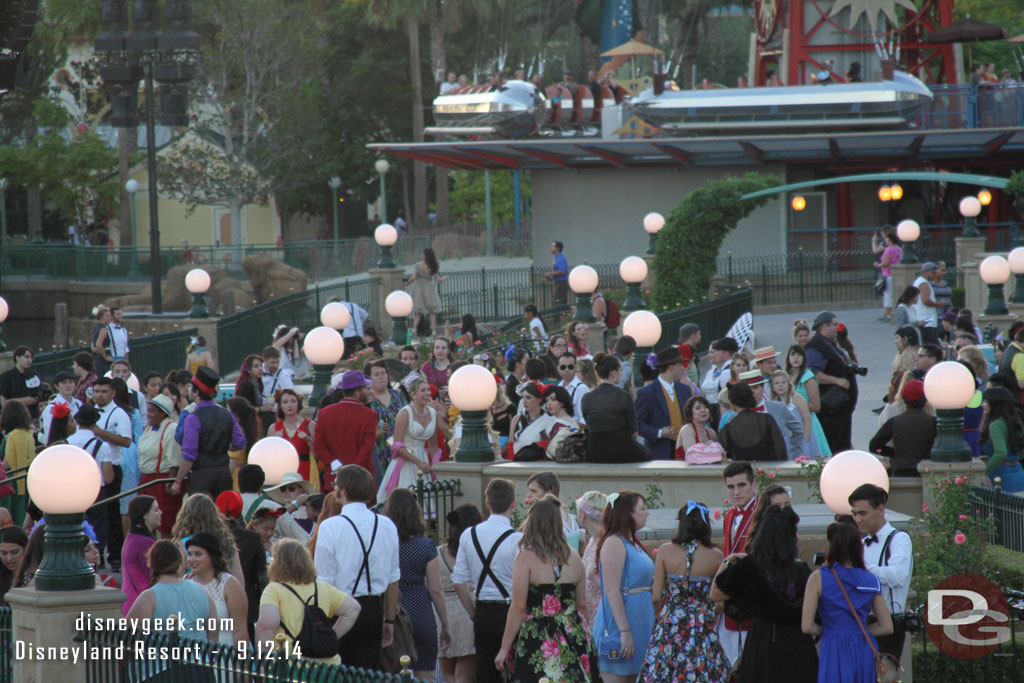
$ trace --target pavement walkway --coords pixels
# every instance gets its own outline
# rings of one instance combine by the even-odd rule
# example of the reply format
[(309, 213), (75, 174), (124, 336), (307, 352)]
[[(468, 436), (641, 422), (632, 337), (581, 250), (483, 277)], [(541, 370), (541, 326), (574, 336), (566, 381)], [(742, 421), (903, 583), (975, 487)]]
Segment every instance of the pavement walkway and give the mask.
[[(894, 344), (895, 325), (877, 321), (881, 314), (880, 306), (867, 309), (832, 309), (839, 321), (847, 326), (860, 366), (868, 368), (868, 377), (858, 377), (859, 398), (853, 417), (852, 441), (855, 449), (866, 450), (870, 439), (878, 429), (878, 417), (870, 411), (882, 405), (881, 398), (887, 393), (891, 376), (892, 363), (896, 352)], [(780, 353), (780, 365), (784, 366), (786, 349), (794, 343), (792, 336), (793, 323), (797, 318), (811, 322), (821, 309), (792, 313), (755, 314), (754, 319), (757, 347), (772, 345)]]

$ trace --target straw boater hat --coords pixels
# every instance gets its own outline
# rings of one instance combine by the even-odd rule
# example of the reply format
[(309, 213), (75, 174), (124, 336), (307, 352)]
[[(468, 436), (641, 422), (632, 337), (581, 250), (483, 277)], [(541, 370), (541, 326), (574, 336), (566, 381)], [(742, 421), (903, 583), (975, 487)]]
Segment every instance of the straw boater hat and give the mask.
[(768, 379), (761, 374), (759, 370), (754, 370), (742, 373), (738, 376), (738, 381), (744, 382), (752, 387), (767, 383)]
[(776, 352), (772, 346), (765, 347), (755, 350), (754, 355), (754, 364), (772, 358), (778, 358), (781, 352)]
[(283, 475), (282, 480), (278, 485), (270, 487), (264, 487), (263, 491), (268, 497), (277, 502), (283, 504), (284, 500), (281, 489), (290, 485), (297, 485), (301, 487), (304, 493), (308, 495), (314, 493), (313, 486), (311, 483), (303, 479), (298, 473), (291, 472)]

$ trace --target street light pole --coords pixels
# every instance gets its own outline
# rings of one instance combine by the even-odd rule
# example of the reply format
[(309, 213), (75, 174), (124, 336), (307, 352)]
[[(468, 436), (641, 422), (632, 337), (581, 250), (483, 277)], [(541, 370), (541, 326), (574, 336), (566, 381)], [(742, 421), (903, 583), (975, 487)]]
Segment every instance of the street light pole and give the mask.
[(162, 312), (162, 293), (161, 286), (162, 274), (160, 266), (160, 238), (158, 222), (158, 201), (155, 126), (155, 106), (153, 82), (153, 64), (150, 60), (145, 66), (146, 129), (147, 133), (147, 166), (149, 201), (150, 266), (152, 303), (152, 313), (159, 316)]
[(391, 166), (386, 159), (381, 158), (376, 161), (374, 165), (379, 175), (380, 189), (380, 218), (382, 223), (388, 223), (386, 205), (386, 191), (385, 176)]
[(336, 245), (339, 238), (339, 190), (341, 185), (341, 181), (340, 177), (334, 176), (327, 183), (332, 190), (333, 204), (333, 239)]
[(136, 194), (139, 188), (138, 181), (131, 179), (125, 183), (125, 188), (130, 196), (131, 244), (129, 271), (129, 276), (137, 276), (139, 272), (138, 265), (138, 249), (136, 225)]
[(0, 178), (0, 282), (7, 273), (9, 264), (9, 256), (7, 248), (7, 229), (6, 206), (6, 191), (8, 184), (7, 178)]

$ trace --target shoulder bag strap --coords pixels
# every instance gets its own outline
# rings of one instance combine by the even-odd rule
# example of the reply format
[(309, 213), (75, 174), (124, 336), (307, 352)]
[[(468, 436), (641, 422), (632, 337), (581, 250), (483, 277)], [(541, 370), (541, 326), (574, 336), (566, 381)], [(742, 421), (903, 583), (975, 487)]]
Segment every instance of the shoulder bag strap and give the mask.
[(879, 654), (874, 642), (868, 633), (847, 594), (840, 578), (831, 565), (829, 568), (833, 575), (848, 606), (870, 647), (877, 661)]
[[(310, 602), (303, 600), (293, 588), (287, 584), (282, 582), (281, 585), (288, 590), (306, 606), (310, 605)], [(295, 641), (297, 636), (291, 632), (285, 624), (283, 618), (282, 618), (280, 622), (281, 627), (293, 642)], [(313, 604), (317, 605), (316, 586), (316, 581), (314, 581), (314, 595), (312, 596)]]

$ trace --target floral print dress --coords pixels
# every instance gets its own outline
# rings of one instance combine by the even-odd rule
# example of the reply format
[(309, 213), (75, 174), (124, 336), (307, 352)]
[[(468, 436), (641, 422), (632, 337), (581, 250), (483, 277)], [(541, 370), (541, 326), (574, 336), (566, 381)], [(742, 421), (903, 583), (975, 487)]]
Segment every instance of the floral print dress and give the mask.
[(638, 682), (647, 683), (685, 682), (698, 681), (710, 683), (726, 682), (730, 668), (719, 643), (714, 605), (709, 596), (711, 577), (691, 577), (690, 571), (697, 542), (693, 540), (687, 547), (687, 575), (667, 574), (664, 592), (664, 602), (653, 631)]
[(375, 468), (379, 467), (381, 475), (386, 471), (391, 459), (391, 452), (388, 440), (392, 437), (397, 416), (406, 403), (403, 395), (397, 390), (389, 389), (390, 399), (386, 406), (370, 393), (370, 401), (368, 405), (378, 413), (378, 427), (385, 432), (375, 443), (373, 456)]
[[(512, 653), (512, 665), (506, 668), (506, 682), (536, 682), (545, 677), (553, 683), (600, 683), (601, 679), (597, 666), (597, 655), (593, 642), (577, 608), (574, 584), (556, 582), (549, 584), (531, 584), (527, 598), (526, 614)], [(556, 566), (556, 579), (559, 573)]]

